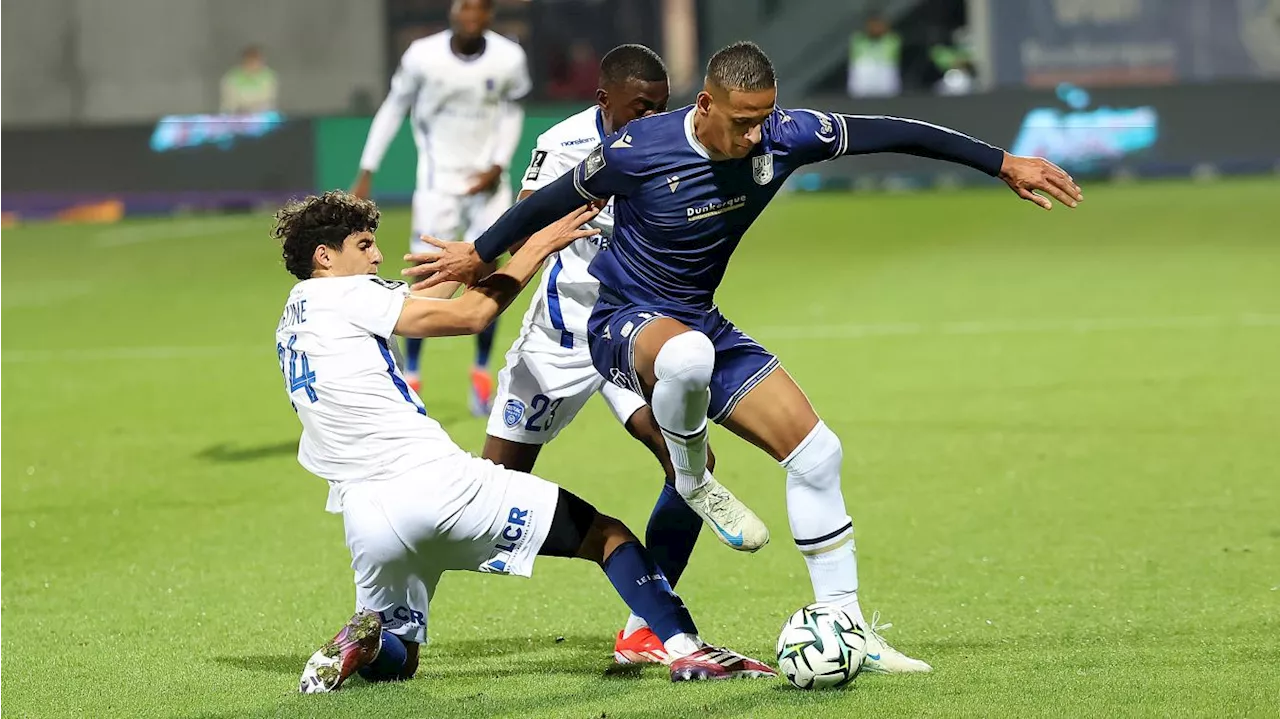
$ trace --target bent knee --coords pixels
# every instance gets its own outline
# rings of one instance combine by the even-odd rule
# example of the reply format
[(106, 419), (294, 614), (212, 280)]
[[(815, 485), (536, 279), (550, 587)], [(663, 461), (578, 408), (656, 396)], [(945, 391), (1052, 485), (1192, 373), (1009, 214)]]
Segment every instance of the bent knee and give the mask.
[(815, 487), (839, 486), (843, 452), (841, 440), (824, 422), (819, 421), (810, 433), (782, 464), (787, 469), (788, 477)]
[(704, 333), (692, 330), (669, 338), (657, 354), (654, 365), (655, 376), (660, 381), (677, 383), (691, 390), (704, 389), (710, 385), (715, 362), (715, 346)]

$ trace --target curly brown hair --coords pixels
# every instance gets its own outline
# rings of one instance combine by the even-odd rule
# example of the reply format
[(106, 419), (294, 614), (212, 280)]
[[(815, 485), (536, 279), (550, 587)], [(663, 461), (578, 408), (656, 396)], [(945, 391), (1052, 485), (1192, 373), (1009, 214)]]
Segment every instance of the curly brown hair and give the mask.
[(359, 198), (347, 192), (335, 190), (300, 200), (291, 200), (275, 213), (275, 223), (271, 235), (280, 241), (285, 268), (298, 279), (309, 279), (314, 272), (313, 259), (316, 248), (323, 245), (340, 251), (347, 237), (354, 233), (377, 230), (381, 214), (373, 201)]

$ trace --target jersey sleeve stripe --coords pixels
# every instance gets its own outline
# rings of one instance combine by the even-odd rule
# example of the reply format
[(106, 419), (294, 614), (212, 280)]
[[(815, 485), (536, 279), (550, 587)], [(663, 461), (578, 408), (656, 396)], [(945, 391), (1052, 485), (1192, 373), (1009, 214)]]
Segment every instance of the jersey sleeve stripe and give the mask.
[(387, 371), (393, 383), (407, 402), (414, 406), (420, 415), (426, 416), (425, 408), (416, 402), (403, 378), (398, 374), (394, 360), (385, 339), (381, 337), (373, 336), (387, 365)]
[(585, 199), (591, 201), (605, 201), (607, 198), (598, 197), (586, 189), (582, 184), (578, 168), (574, 168), (573, 173), (573, 185), (576, 191)]
[(561, 331), (560, 343), (563, 348), (571, 350), (574, 346), (573, 334), (566, 329), (562, 312), (558, 288), (558, 279), (563, 267), (562, 257), (557, 253), (556, 261), (549, 273), (547, 284), (547, 301), (549, 317), (553, 328)]
[(840, 127), (839, 138), (837, 145), (837, 149), (833, 159), (842, 156), (847, 152), (849, 145), (848, 127), (843, 115), (839, 113), (833, 113), (834, 118)]

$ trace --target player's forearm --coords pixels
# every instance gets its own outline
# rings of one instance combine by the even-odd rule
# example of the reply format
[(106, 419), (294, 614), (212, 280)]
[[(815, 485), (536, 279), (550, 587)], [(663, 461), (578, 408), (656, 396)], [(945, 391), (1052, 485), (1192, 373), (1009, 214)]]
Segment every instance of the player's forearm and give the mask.
[(386, 99), (373, 118), (360, 161), (360, 170), (372, 173), (377, 171), (390, 145), (398, 132), (408, 108), (397, 96), (391, 95)]
[(490, 163), (505, 169), (509, 168), (522, 134), (524, 118), (524, 109), (518, 102), (504, 102), (495, 133), (494, 148)]
[(474, 244), (477, 255), (485, 262), (493, 262), (518, 242), (584, 204), (589, 198), (584, 198), (574, 186), (572, 171), (558, 178), (550, 184), (535, 192), (526, 199), (517, 203), (500, 217)]
[(412, 295), (396, 328), (396, 334), (408, 337), (439, 337), (477, 334), (489, 326), (498, 315), (507, 308), (536, 274), (551, 249), (545, 245), (526, 248), (515, 254), (504, 268), (491, 274), (457, 298), (445, 299), (433, 289)]
[(884, 116), (862, 116), (841, 114), (841, 118), (845, 124), (848, 143), (842, 154), (851, 155), (892, 152), (914, 155), (947, 161), (972, 167), (994, 177), (999, 175), (1005, 154), (1003, 150), (959, 132), (929, 123), (903, 118)]

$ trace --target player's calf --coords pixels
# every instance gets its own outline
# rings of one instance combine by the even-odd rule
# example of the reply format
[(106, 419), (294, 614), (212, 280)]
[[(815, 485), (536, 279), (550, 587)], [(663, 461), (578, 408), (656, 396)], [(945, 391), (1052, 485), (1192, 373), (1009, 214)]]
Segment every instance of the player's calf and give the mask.
[[(713, 670), (699, 653), (710, 647), (699, 637), (697, 628), (688, 610), (652, 557), (635, 536), (621, 521), (600, 513), (586, 501), (561, 488), (551, 527), (539, 553), (552, 556), (574, 556), (592, 560), (600, 565), (618, 593), (634, 614), (643, 618), (661, 643), (668, 660), (698, 655), (691, 663), (703, 667), (692, 674), (729, 672), (735, 676), (749, 676), (738, 671), (742, 667)], [(687, 678), (729, 678), (725, 676), (691, 676)], [(726, 657), (733, 653), (712, 647)], [(692, 664), (686, 661), (684, 666), (687, 670)], [(756, 671), (756, 662), (749, 671)]]

